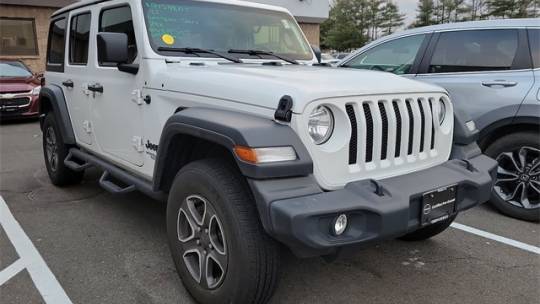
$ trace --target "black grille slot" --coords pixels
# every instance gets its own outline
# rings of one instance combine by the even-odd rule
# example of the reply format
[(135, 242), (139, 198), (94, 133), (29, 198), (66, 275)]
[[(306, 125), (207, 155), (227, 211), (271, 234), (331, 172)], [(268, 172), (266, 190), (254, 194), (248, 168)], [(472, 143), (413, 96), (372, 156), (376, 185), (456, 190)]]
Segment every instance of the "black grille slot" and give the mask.
[(395, 153), (395, 157), (399, 157), (400, 156), (401, 138), (401, 131), (402, 125), (401, 116), (398, 105), (396, 101), (392, 102), (392, 103), (396, 118), (396, 142)]
[(366, 148), (365, 161), (370, 163), (373, 159), (373, 141), (374, 137), (373, 120), (370, 108), (368, 104), (364, 102), (363, 107), (363, 109), (366, 121)]
[(430, 150), (432, 150), (434, 149), (435, 139), (435, 121), (433, 109), (433, 100), (430, 99), (429, 101), (430, 109), (432, 117), (432, 121), (431, 125), (432, 129), (431, 138)]
[(381, 161), (387, 158), (388, 135), (388, 120), (386, 110), (384, 105), (381, 101), (378, 105), (381, 117), (382, 123), (382, 128), (381, 157)]
[(357, 122), (354, 110), (354, 108), (352, 105), (348, 104), (347, 106), (346, 104), (346, 111), (350, 121), (351, 125), (351, 135), (349, 143), (349, 164), (356, 164), (357, 162), (357, 149), (358, 145)]
[(412, 109), (410, 104), (410, 100), (407, 100), (406, 103), (409, 119), (409, 130), (408, 149), (408, 155), (410, 155), (412, 154), (413, 142), (413, 137), (414, 121)]
[(423, 107), (422, 102), (419, 98), (417, 101), (419, 106), (421, 118), (421, 122), (420, 147), (420, 152), (423, 152), (424, 150), (425, 129), (425, 115)]
[(0, 103), (1, 105), (10, 107), (13, 106), (20, 106), (28, 104), (30, 101), (31, 100), (27, 97), (22, 97), (18, 98), (6, 99), (0, 101)]

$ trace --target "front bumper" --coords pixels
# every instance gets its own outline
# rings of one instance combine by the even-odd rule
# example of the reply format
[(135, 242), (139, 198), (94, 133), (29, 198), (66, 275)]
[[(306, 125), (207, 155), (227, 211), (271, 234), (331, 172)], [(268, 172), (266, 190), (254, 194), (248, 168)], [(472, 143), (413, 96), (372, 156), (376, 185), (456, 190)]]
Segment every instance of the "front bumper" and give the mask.
[[(487, 201), (490, 197), (497, 163), (485, 155), (478, 155), (465, 161), (454, 159), (435, 167), (409, 174), (376, 181), (366, 180), (349, 183), (341, 190), (326, 192), (319, 191), (304, 196), (315, 188), (307, 182), (298, 180), (277, 186), (270, 181), (250, 181), (261, 214), (263, 225), (268, 233), (291, 249), (297, 256), (313, 256), (329, 254), (342, 246), (398, 237), (420, 228), (421, 203), (422, 195), (428, 191), (451, 185), (457, 185), (456, 208), (457, 213)], [(330, 231), (330, 224), (335, 217), (342, 213), (346, 213), (350, 221), (347, 230), (341, 237), (333, 236)], [(268, 213), (261, 211), (261, 207), (267, 208)], [(283, 195), (277, 193), (285, 188)], [(376, 191), (377, 183), (381, 191)], [(271, 197), (279, 197), (273, 201)]]

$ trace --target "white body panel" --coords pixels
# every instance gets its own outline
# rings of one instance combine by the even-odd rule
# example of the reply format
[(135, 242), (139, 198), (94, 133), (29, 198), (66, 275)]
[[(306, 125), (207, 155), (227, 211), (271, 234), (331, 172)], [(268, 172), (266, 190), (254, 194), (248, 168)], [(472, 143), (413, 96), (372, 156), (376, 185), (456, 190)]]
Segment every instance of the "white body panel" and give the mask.
[[(166, 57), (156, 54), (150, 46), (146, 32), (140, 1), (122, 1), (118, 0), (98, 3), (83, 9), (92, 11), (93, 19), (88, 67), (77, 70), (77, 79), (83, 83), (100, 83), (104, 89), (103, 93), (90, 94), (87, 101), (71, 98), (67, 102), (73, 126), (80, 126), (83, 120), (90, 119), (93, 126), (91, 138), (79, 131), (75, 132), (78, 145), (135, 174), (150, 180), (153, 176), (156, 153), (144, 147), (142, 151), (133, 144), (134, 137), (140, 137), (143, 143), (159, 144), (161, 134), (166, 121), (180, 107), (208, 107), (232, 110), (272, 119), (280, 98), (284, 95), (290, 95), (294, 101), (292, 126), (306, 146), (313, 160), (315, 177), (322, 188), (331, 190), (339, 188), (352, 181), (369, 178), (381, 178), (403, 174), (439, 164), (447, 160), (451, 147), (453, 123), (451, 105), (448, 109), (446, 122), (436, 133), (436, 148), (426, 153), (415, 152), (412, 156), (347, 165), (348, 144), (351, 134), (351, 125), (344, 110), (345, 104), (356, 103), (366, 100), (388, 100), (409, 98), (446, 96), (446, 92), (439, 87), (414, 81), (390, 74), (380, 72), (324, 68), (308, 66), (313, 61), (305, 61), (302, 65), (264, 66), (260, 64), (266, 60), (247, 60), (242, 64), (234, 64), (222, 59), (187, 57)], [(96, 25), (101, 8), (116, 6), (122, 3), (130, 3), (137, 40), (139, 71), (136, 75), (121, 72), (114, 68), (98, 67), (96, 51)], [(319, 104), (330, 105), (336, 117), (336, 128), (330, 141), (320, 146), (314, 145), (307, 133), (307, 118), (312, 109)], [(64, 73), (46, 72), (47, 83), (59, 85), (69, 77)], [(151, 104), (134, 102), (133, 90), (140, 90), (142, 96), (151, 95)], [(396, 132), (389, 130), (388, 149), (395, 148)], [(380, 117), (374, 123), (375, 139), (380, 138), (381, 121)], [(248, 5), (241, 1), (211, 1), (237, 5)], [(374, 155), (380, 153), (382, 145), (376, 139)], [(269, 6), (249, 3), (250, 5), (267, 9), (284, 10)], [(363, 125), (358, 125), (359, 134), (364, 132)], [(360, 148), (358, 157), (360, 161), (363, 153)], [(419, 138), (414, 137), (415, 145), (419, 144)], [(195, 62), (203, 65), (190, 65)]]

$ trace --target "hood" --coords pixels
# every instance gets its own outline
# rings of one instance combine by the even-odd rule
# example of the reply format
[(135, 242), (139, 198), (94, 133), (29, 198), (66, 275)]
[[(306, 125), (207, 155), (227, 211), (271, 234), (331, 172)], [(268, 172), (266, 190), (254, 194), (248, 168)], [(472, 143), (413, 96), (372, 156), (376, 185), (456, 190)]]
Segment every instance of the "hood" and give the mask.
[(312, 101), (319, 99), (350, 96), (434, 92), (446, 92), (441, 87), (412, 80), (406, 78), (383, 72), (340, 68), (318, 67), (299, 65), (265, 66), (258, 64), (217, 64), (202, 66), (194, 66), (178, 63), (168, 63), (167, 67), (157, 79), (165, 79), (165, 89), (184, 93), (210, 97), (246, 104), (254, 105), (270, 109), (276, 109), (280, 98), (285, 95), (291, 96), (294, 103), (293, 112), (301, 113), (306, 105)]
[(33, 77), (11, 77), (9, 78), (0, 78), (0, 93), (19, 93), (31, 91), (35, 87), (39, 85), (39, 82)]

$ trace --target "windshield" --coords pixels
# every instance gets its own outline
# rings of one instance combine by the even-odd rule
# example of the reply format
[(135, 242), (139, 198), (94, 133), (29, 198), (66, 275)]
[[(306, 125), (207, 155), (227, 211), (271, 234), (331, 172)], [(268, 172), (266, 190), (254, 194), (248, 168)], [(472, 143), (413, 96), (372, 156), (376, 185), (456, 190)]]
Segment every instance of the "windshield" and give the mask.
[[(198, 48), (226, 52), (230, 50), (258, 50), (272, 52), (296, 60), (312, 60), (312, 50), (305, 40), (300, 29), (291, 16), (285, 13), (260, 9), (200, 1), (158, 0), (143, 0), (144, 13), (148, 33), (153, 49), (161, 54), (169, 56), (192, 56), (215, 57), (210, 54), (181, 54), (162, 50), (158, 51), (158, 48)], [(233, 54), (241, 58), (273, 58), (264, 55), (242, 54)]]
[(32, 75), (32, 73), (25, 68), (21, 63), (17, 62), (0, 62), (0, 77), (28, 77)]

